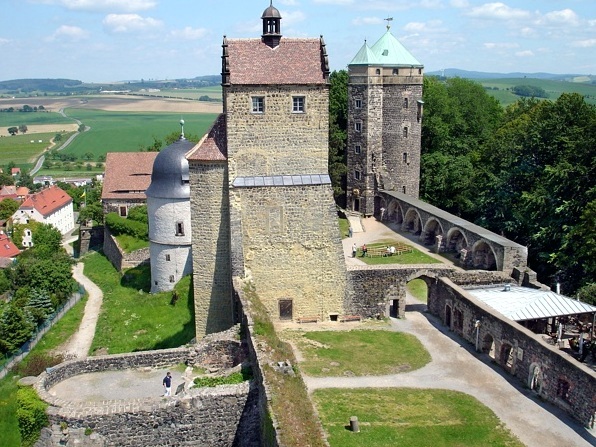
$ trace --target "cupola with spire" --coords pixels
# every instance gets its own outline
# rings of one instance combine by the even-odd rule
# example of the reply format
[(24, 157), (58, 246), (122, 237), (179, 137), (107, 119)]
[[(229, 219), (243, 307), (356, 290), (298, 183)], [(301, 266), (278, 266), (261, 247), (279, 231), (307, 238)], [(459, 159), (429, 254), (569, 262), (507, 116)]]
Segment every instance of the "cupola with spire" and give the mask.
[(270, 5), (262, 14), (263, 28), (262, 41), (271, 48), (276, 48), (279, 44), (282, 36), (280, 27), (281, 17), (279, 10), (272, 5), (272, 0), (271, 0)]

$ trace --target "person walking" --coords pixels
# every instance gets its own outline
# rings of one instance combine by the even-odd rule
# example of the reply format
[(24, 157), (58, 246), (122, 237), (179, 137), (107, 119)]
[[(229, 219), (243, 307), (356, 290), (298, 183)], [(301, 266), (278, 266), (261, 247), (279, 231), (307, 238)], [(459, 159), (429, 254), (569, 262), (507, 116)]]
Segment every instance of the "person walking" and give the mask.
[(348, 237), (351, 238), (353, 237), (353, 230), (351, 226), (349, 228), (349, 233)]
[(357, 253), (357, 247), (355, 242), (352, 247), (352, 257), (355, 258)]
[(362, 257), (366, 257), (367, 253), (367, 247), (365, 243), (362, 247)]
[(171, 396), (171, 382), (172, 380), (171, 373), (168, 371), (162, 382), (164, 389), (164, 397)]

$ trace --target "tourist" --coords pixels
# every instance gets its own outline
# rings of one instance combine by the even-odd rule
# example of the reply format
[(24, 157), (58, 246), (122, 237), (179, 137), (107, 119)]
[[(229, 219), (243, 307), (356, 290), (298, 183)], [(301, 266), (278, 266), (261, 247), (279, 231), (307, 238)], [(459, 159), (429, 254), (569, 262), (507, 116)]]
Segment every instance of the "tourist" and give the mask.
[(365, 243), (362, 247), (362, 257), (365, 257), (367, 253), (367, 247)]
[(171, 374), (169, 370), (164, 378), (162, 383), (165, 391), (163, 396), (165, 397), (167, 396), (171, 396), (171, 383), (172, 379)]
[(353, 230), (351, 226), (349, 228), (349, 238), (352, 238), (353, 234)]
[(352, 247), (352, 256), (353, 258), (356, 257), (357, 251), (357, 247), (355, 242)]

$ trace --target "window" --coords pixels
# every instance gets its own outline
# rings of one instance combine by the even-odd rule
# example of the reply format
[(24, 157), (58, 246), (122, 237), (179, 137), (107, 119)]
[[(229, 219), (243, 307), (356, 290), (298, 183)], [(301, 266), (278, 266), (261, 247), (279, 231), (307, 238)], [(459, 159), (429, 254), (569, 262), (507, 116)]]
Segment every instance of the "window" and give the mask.
[(304, 113), (305, 109), (305, 97), (301, 96), (296, 96), (294, 97), (293, 98), (293, 107), (292, 109), (293, 113)]
[(184, 226), (183, 222), (179, 221), (180, 222), (176, 222), (176, 236), (184, 236)]
[(168, 261), (172, 260), (171, 259), (171, 258), (170, 254), (166, 254), (165, 256), (165, 260)]
[(119, 209), (119, 213), (121, 217), (127, 217), (127, 207), (125, 206), (120, 206)]
[(409, 103), (408, 98), (404, 98), (403, 107), (403, 108), (407, 109), (409, 104), (408, 105), (408, 101)]
[(361, 109), (362, 107), (362, 100), (360, 99), (355, 99), (355, 108), (357, 109)]
[(393, 75), (398, 75), (399, 73), (399, 69), (395, 68), (393, 70)]
[(252, 113), (264, 113), (264, 97), (252, 97)]
[(403, 155), (403, 161), (404, 163), (408, 163), (408, 153), (404, 152)]
[(169, 281), (170, 283), (174, 283), (175, 282), (175, 278), (174, 275), (170, 275), (169, 277)]
[(381, 74), (381, 70), (380, 69), (376, 69), (376, 75), (380, 75)]
[(408, 129), (409, 128), (405, 127), (403, 129), (403, 137), (406, 138), (408, 137)]
[(354, 172), (354, 176), (356, 180), (360, 180), (361, 178), (361, 172), (357, 170), (355, 171)]
[(156, 285), (158, 285), (158, 281), (154, 281), (154, 285), (158, 286)]
[(362, 122), (358, 121), (356, 121), (355, 124), (355, 131), (359, 133), (362, 131)]
[(422, 117), (423, 111), (423, 103), (422, 101), (418, 101), (417, 104), (417, 122), (420, 122)]
[(354, 151), (356, 154), (360, 154), (361, 152), (361, 145), (355, 145), (354, 150)]
[(402, 189), (403, 194), (406, 194), (406, 186), (403, 186)]

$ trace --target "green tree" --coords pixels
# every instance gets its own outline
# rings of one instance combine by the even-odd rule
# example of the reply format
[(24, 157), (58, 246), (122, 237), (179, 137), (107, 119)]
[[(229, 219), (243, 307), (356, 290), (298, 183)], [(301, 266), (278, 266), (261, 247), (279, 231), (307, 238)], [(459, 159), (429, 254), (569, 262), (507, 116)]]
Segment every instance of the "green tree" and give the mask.
[(87, 152), (83, 155), (83, 159), (88, 160), (92, 160), (94, 158), (94, 154), (91, 152)]
[(25, 134), (28, 130), (28, 129), (27, 125), (23, 124), (20, 124), (18, 128), (20, 133)]
[(0, 316), (0, 352), (5, 354), (15, 352), (30, 338), (33, 333), (34, 328), (34, 324), (23, 310), (10, 303), (2, 307), (2, 313)]
[(81, 208), (80, 210), (78, 219), (79, 223), (91, 220), (98, 224), (102, 224), (104, 217), (103, 208), (100, 202), (92, 202)]
[(78, 126), (78, 132), (81, 133), (85, 131), (86, 129), (86, 125), (82, 123)]
[(330, 84), (329, 101), (329, 153), (328, 160), (330, 177), (331, 178), (336, 202), (341, 206), (345, 207), (346, 173), (347, 156), (346, 152), (347, 138), (348, 98), (348, 74), (346, 70), (332, 71), (329, 80)]
[(15, 126), (13, 126), (8, 128), (8, 133), (12, 136), (16, 135), (18, 132), (18, 128)]
[(0, 220), (6, 220), (14, 214), (18, 210), (20, 203), (10, 198), (7, 198), (0, 201)]
[(596, 305), (596, 283), (592, 282), (584, 286), (579, 290), (577, 295), (579, 300), (592, 305)]
[(48, 317), (53, 313), (55, 309), (49, 295), (46, 291), (42, 290), (32, 289), (30, 295), (26, 308), (32, 317), (36, 325), (38, 326), (44, 323)]
[[(61, 133), (56, 133), (53, 139), (55, 143), (62, 141), (62, 137), (63, 138)], [(53, 153), (57, 155), (57, 151), (53, 151)], [(52, 157), (55, 158), (55, 157), (56, 156)]]
[(14, 177), (7, 172), (2, 172), (4, 173), (0, 173), (0, 186), (9, 185), (14, 185), (15, 182)]

